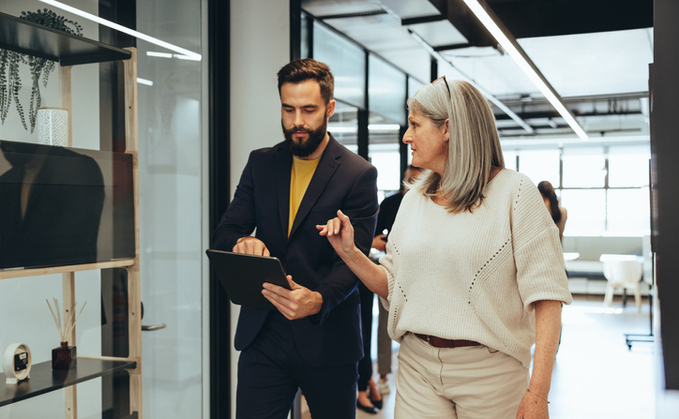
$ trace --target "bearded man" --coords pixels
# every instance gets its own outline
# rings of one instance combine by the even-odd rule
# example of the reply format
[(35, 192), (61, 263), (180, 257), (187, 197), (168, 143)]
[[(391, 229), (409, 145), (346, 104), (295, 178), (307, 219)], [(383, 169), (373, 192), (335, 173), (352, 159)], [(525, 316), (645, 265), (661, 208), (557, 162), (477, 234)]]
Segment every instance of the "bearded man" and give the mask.
[(356, 231), (355, 240), (358, 247), (367, 254), (371, 246), (378, 211), (376, 169), (365, 160), (339, 144), (327, 130), (328, 118), (334, 114), (334, 78), (327, 65), (311, 59), (292, 61), (278, 72), (278, 86), (281, 102), (281, 120), (285, 141), (271, 147), (253, 151), (243, 172), (233, 200), (223, 216), (213, 236), (212, 248), (248, 254), (279, 257), (287, 272), (290, 290), (266, 283), (262, 293), (278, 310), (270, 310), (241, 307), (235, 339), (235, 348), (240, 351), (237, 392), (237, 418), (286, 419), (298, 388), (303, 391), (313, 419), (354, 418), (356, 411), (357, 362), (363, 357), (357, 277), (351, 272), (315, 227), (336, 216), (338, 208), (350, 217)]

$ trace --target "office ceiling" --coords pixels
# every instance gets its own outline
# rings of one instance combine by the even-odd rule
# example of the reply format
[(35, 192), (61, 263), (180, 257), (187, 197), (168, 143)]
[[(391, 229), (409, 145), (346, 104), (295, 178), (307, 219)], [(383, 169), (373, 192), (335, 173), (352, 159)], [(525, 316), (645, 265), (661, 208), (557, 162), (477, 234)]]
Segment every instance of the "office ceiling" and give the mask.
[[(648, 138), (648, 66), (653, 60), (653, 0), (485, 0), (488, 6), (559, 95), (591, 139), (614, 138)], [(497, 107), (493, 105), (502, 139), (531, 139), (574, 138), (575, 134), (513, 60), (498, 47), (491, 36), (476, 19), (462, 0), (302, 0), (303, 10), (389, 61), (396, 66), (423, 82), (431, 80), (430, 47), (438, 53), (438, 74), (453, 78), (470, 78), (512, 110), (535, 131), (531, 134)]]

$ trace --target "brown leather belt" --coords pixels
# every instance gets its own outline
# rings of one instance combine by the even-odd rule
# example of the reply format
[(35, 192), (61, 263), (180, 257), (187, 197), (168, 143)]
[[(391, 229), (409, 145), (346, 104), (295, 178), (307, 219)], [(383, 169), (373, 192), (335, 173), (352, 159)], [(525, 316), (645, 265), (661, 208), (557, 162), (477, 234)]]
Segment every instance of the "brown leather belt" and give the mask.
[(466, 340), (458, 339), (446, 339), (433, 336), (415, 333), (415, 336), (426, 342), (430, 345), (437, 348), (451, 348), (473, 346), (477, 346), (482, 345), (475, 341)]

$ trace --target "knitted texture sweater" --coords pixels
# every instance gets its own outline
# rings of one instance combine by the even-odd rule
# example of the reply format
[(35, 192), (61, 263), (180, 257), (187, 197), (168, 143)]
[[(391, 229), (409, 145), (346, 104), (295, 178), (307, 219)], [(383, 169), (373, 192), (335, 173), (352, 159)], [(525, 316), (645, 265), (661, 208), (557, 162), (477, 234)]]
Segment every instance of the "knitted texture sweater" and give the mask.
[(453, 214), (416, 191), (406, 192), (387, 243), (386, 255), (379, 260), (387, 274), (389, 293), (383, 303), (389, 310), (388, 330), (391, 338), (398, 341), (408, 332), (426, 334), (442, 338), (472, 340), (510, 355), (528, 367), (531, 359), (531, 348), (535, 340), (535, 319), (532, 303), (541, 300), (557, 300), (569, 304), (572, 300), (568, 287), (558, 230), (551, 218), (535, 185), (524, 175), (504, 168), (487, 186), (483, 203), (472, 211)]

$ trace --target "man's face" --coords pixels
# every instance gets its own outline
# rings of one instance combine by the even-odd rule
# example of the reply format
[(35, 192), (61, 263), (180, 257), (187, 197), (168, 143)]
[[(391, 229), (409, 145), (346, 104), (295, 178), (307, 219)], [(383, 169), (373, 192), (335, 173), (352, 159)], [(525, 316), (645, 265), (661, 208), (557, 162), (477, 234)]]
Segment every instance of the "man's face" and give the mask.
[(317, 81), (312, 79), (297, 83), (286, 83), (281, 86), (281, 122), (286, 141), (293, 155), (302, 158), (308, 157), (314, 153), (326, 138), (327, 130), (327, 120), (334, 113), (335, 101), (333, 100), (326, 104), (321, 96), (320, 87)]

